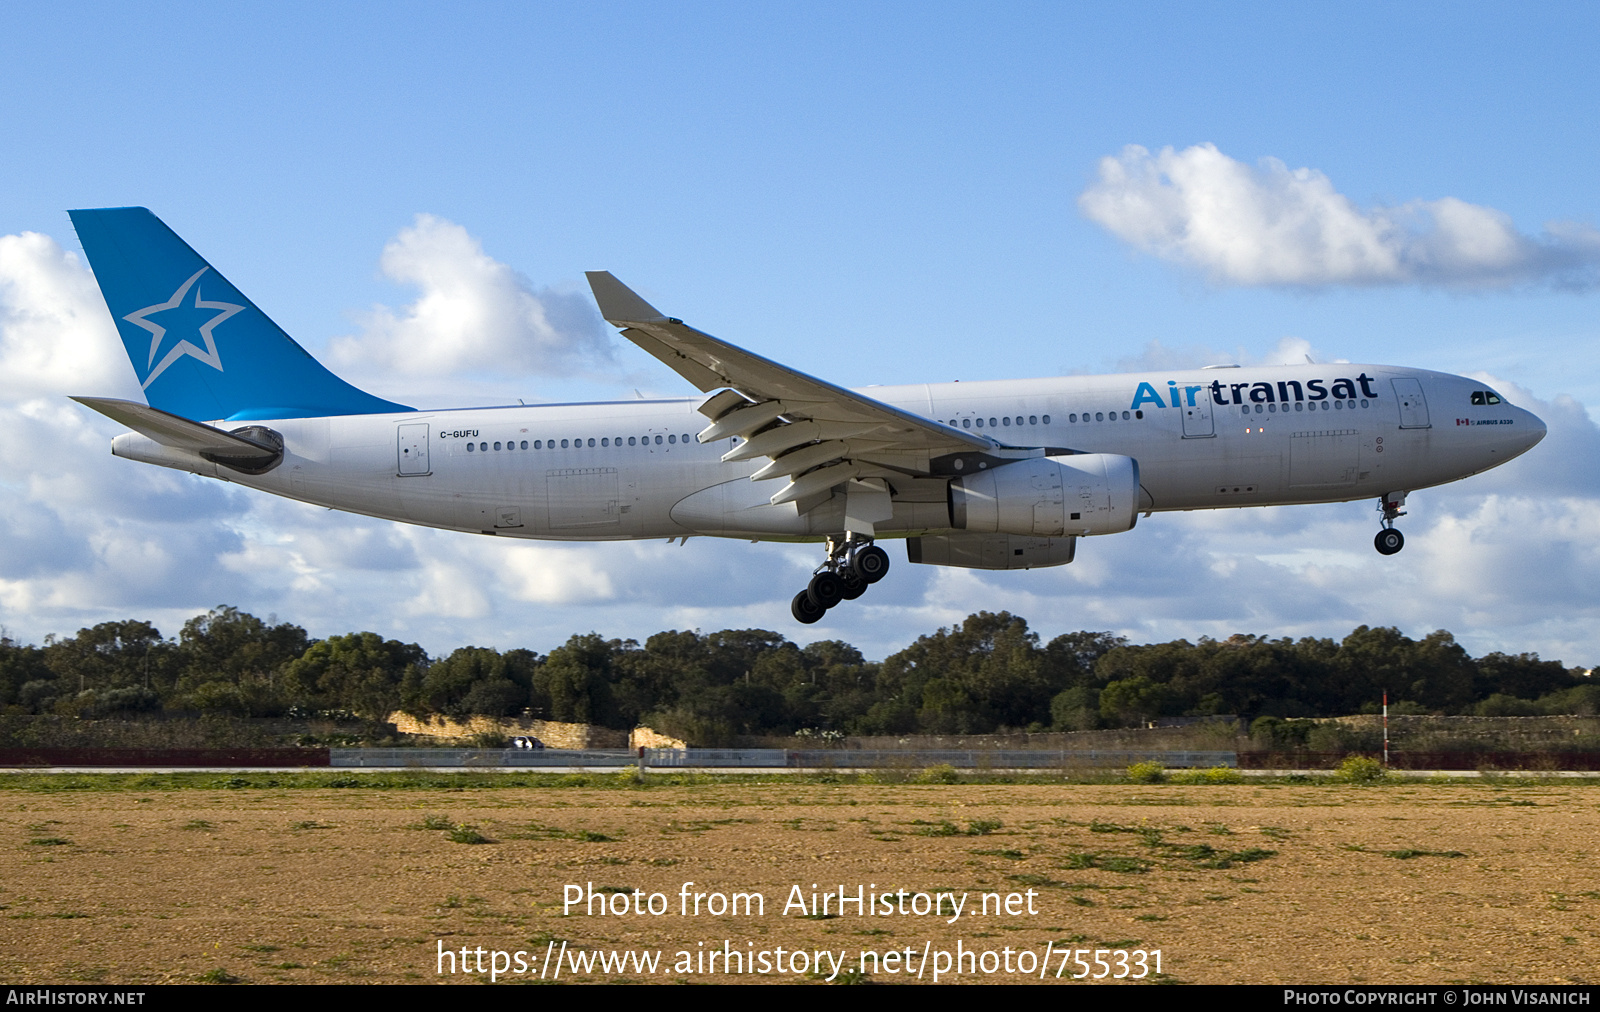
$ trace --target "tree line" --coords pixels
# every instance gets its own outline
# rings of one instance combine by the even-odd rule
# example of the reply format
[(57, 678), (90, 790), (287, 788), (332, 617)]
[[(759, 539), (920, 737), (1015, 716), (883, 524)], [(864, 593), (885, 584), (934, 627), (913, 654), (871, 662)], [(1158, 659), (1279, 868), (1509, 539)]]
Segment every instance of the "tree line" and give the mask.
[(1600, 690), (1587, 671), (1526, 653), (1471, 656), (1444, 630), (1414, 641), (1393, 628), (1360, 626), (1342, 639), (1274, 639), (1251, 635), (1139, 645), (1108, 632), (1072, 631), (1045, 642), (1017, 615), (983, 612), (927, 635), (882, 661), (868, 661), (852, 645), (835, 639), (801, 646), (767, 630), (665, 631), (640, 642), (580, 634), (548, 652), (464, 646), (436, 659), (419, 647), (364, 631), (314, 640), (304, 629), (223, 606), (191, 619), (169, 640), (147, 621), (107, 622), (31, 646), (0, 635), (0, 712), (94, 718), (162, 713), (201, 713), (242, 717), (347, 716), (379, 720), (397, 709), (420, 715), (519, 715), (624, 728), (643, 723), (701, 745), (727, 741), (736, 735), (784, 735), (808, 728), (856, 735), (985, 733), (1122, 727), (1168, 717), (1219, 715), (1294, 718), (1373, 712), (1387, 690), (1392, 712), (1497, 715), (1597, 712)]

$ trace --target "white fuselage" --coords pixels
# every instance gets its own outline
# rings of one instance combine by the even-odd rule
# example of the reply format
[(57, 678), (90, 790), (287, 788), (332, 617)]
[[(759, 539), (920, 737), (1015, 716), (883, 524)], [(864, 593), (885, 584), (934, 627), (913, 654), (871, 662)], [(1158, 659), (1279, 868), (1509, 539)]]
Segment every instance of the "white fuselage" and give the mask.
[[(1472, 403), (1485, 384), (1462, 377), (1392, 366), (1306, 365), (867, 388), (861, 393), (904, 410), (992, 437), (1006, 446), (1125, 455), (1138, 460), (1142, 510), (1159, 511), (1353, 500), (1442, 484), (1494, 467), (1531, 448), (1546, 431), (1537, 416), (1506, 403)], [(748, 481), (764, 460), (722, 463), (730, 439), (699, 445), (694, 435), (707, 425), (694, 398), (480, 408), (260, 421), (284, 437), (284, 461), (265, 475), (245, 475), (132, 433), (115, 439), (115, 454), (228, 480), (301, 501), (392, 520), (502, 536), (563, 540), (605, 540), (707, 535), (767, 540), (816, 540), (841, 531), (843, 505), (823, 504), (802, 513), (797, 503), (768, 504), (783, 481)], [(945, 478), (908, 476), (892, 484), (894, 517), (877, 525), (878, 536), (916, 536), (949, 531)]]

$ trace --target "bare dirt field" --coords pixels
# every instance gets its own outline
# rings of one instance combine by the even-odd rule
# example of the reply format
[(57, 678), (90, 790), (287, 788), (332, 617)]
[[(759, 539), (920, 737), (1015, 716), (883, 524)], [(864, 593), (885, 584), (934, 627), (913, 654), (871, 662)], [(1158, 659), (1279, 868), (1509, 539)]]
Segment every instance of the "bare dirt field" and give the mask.
[[(1547, 782), (1441, 785), (886, 785), (722, 782), (688, 786), (505, 788), (0, 790), (0, 978), (13, 983), (302, 982), (483, 982), (499, 951), (505, 952), (501, 981), (574, 980), (810, 982), (839, 971), (836, 979), (930, 983), (945, 952), (941, 982), (1068, 981), (1079, 973), (1098, 974), (1093, 949), (1140, 951), (1144, 956), (1105, 955), (1106, 976), (1133, 975), (1160, 950), (1162, 980), (1198, 983), (1585, 983), (1600, 980), (1600, 788)], [(624, 913), (562, 909), (568, 884)], [(761, 894), (765, 912), (712, 908), (731, 893)], [(654, 953), (660, 962), (607, 964), (613, 953)], [(825, 911), (811, 905), (824, 891), (835, 896)], [(787, 906), (797, 885), (807, 907)], [(699, 914), (681, 910), (703, 892)]]

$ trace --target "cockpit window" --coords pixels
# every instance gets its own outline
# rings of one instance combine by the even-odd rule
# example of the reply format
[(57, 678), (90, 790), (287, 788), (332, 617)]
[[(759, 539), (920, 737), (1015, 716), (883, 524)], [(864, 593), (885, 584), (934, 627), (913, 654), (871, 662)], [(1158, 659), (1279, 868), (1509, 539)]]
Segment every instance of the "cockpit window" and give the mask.
[(1501, 397), (1492, 391), (1474, 391), (1471, 395), (1471, 403), (1474, 405), (1497, 405), (1501, 403)]
[(1491, 391), (1487, 391), (1486, 394), (1487, 403), (1490, 405), (1495, 405), (1501, 403), (1501, 399), (1498, 395)]
[(1471, 403), (1474, 405), (1481, 406), (1485, 404), (1485, 392), (1481, 391), (1474, 391), (1471, 395)]

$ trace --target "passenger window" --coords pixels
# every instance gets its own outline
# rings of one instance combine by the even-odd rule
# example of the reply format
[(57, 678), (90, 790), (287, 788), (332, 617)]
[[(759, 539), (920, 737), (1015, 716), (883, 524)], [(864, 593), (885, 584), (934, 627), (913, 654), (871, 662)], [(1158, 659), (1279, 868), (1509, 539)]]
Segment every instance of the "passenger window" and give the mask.
[(529, 445), (527, 440), (522, 440), (520, 443), (520, 449), (525, 450), (529, 449)]
[(687, 444), (690, 442), (690, 438), (688, 434), (684, 434), (680, 437), (682, 443)]
[(542, 440), (534, 440), (534, 449), (543, 449)]
[(1130, 420), (1130, 412), (1125, 409), (1122, 413), (1122, 420)]
[(628, 445), (632, 446), (636, 445), (635, 437), (628, 437)]
[(474, 452), (476, 448), (474, 444), (470, 442), (466, 444), (466, 448), (468, 453)]
[(984, 427), (984, 422), (982, 418), (978, 418), (976, 421), (976, 426), (980, 429)]
[(561, 448), (568, 448), (569, 444), (569, 439), (562, 439), (561, 444)]
[(497, 441), (493, 445), (493, 449), (498, 452), (501, 448), (501, 442)]
[(659, 435), (654, 437), (654, 441), (655, 445), (662, 445), (663, 440), (661, 436)]
[(997, 419), (990, 417), (989, 422), (991, 428), (997, 426)]
[(1032, 425), (1037, 424), (1037, 420), (1036, 416), (1029, 416), (1029, 424)]
[(1042, 421), (1044, 425), (1049, 425), (1051, 420), (1049, 415), (1047, 414), (1042, 416)]
[(479, 446), (480, 451), (488, 451), (488, 446), (487, 442), (481, 442)]
[(971, 419), (962, 419), (961, 425), (965, 429), (971, 429)]
[[(1069, 422), (1074, 423), (1078, 422), (1078, 417), (1076, 413), (1071, 413), (1069, 416)], [(1087, 416), (1084, 417), (1087, 419)]]
[(1011, 424), (1011, 417), (1006, 417), (1002, 419), (1003, 425), (1009, 427)]

